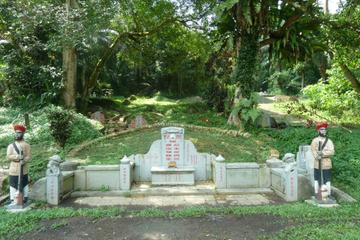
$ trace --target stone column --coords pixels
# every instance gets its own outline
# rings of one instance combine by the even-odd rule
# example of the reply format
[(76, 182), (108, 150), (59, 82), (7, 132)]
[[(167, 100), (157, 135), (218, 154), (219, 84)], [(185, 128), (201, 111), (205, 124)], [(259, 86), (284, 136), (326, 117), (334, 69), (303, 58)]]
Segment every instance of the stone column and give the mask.
[(53, 156), (49, 158), (49, 162), (47, 166), (48, 167), (46, 173), (46, 195), (47, 203), (53, 205), (57, 205), (60, 203), (61, 191), (62, 178), (62, 174), (59, 167), (61, 160), (60, 156), (56, 155)]
[(298, 199), (298, 177), (296, 163), (290, 163), (286, 165), (284, 169), (285, 185), (285, 200), (288, 201), (297, 201)]
[(223, 189), (227, 187), (226, 184), (226, 166), (225, 159), (220, 155), (214, 160), (216, 160), (215, 167), (215, 180), (214, 178), (216, 188), (219, 189)]
[(120, 164), (120, 190), (130, 190), (131, 186), (131, 167), (130, 160), (126, 155), (121, 159)]

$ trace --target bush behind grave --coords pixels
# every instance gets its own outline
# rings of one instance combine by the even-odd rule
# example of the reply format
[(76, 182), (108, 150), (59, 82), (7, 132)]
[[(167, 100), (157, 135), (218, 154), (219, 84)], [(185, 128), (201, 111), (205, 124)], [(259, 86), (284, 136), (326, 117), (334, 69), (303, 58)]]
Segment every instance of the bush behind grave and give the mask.
[[(43, 176), (46, 168), (47, 160), (52, 154), (59, 154), (61, 150), (56, 145), (54, 139), (50, 133), (50, 124), (46, 115), (51, 111), (65, 111), (63, 108), (51, 105), (40, 110), (30, 113), (30, 118), (31, 128), (27, 130), (25, 137), (26, 141), (32, 146), (32, 160), (30, 164), (30, 170), (32, 179), (35, 181)], [(93, 139), (102, 135), (99, 130), (102, 126), (98, 122), (91, 120), (80, 114), (73, 111), (69, 111), (73, 119), (71, 126), (71, 133), (67, 140), (65, 147), (65, 152), (74, 146), (88, 140)], [(6, 108), (0, 108), (0, 149), (0, 166), (7, 166), (10, 164), (6, 159), (6, 149), (9, 144), (14, 141), (12, 123), (24, 123), (23, 113), (26, 112), (22, 109)]]

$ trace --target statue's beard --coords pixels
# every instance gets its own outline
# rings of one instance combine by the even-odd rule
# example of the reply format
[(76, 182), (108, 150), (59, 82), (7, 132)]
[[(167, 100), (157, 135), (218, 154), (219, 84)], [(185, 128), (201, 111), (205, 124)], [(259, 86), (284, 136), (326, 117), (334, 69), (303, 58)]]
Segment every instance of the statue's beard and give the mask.
[(326, 133), (319, 133), (319, 136), (324, 137), (326, 137)]

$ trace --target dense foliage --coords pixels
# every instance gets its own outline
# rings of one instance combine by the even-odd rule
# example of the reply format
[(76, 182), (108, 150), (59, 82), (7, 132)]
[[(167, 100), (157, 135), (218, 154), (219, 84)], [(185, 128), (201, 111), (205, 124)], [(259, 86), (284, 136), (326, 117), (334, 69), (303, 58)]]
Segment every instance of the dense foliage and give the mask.
[(328, 112), (332, 115), (339, 118), (343, 116), (344, 114), (349, 115), (353, 115), (355, 117), (360, 115), (360, 96), (351, 86), (350, 82), (345, 79), (342, 73), (340, 68), (338, 66), (334, 66), (329, 72), (329, 78), (327, 83), (320, 82), (316, 84), (307, 86), (304, 90), (304, 95), (308, 98), (310, 102), (310, 106), (315, 109), (324, 110)]
[(55, 140), (60, 146), (62, 148), (64, 148), (67, 141), (71, 134), (72, 116), (70, 112), (65, 110), (63, 110), (60, 108), (56, 108), (50, 110), (47, 115), (48, 120), (50, 124), (50, 130), (51, 134)]

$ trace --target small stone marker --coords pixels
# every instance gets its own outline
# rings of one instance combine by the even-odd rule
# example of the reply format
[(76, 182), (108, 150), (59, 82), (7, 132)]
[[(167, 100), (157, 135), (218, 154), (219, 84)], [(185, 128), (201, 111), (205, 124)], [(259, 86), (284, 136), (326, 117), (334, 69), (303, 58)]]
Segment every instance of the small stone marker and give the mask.
[(217, 189), (222, 189), (226, 188), (226, 177), (227, 179), (226, 172), (226, 168), (225, 159), (220, 155), (218, 155), (215, 160), (216, 160), (215, 169), (216, 174), (215, 175), (215, 184)]
[(129, 128), (135, 129), (136, 128), (141, 128), (147, 126), (148, 124), (145, 118), (142, 115), (138, 115), (134, 118), (136, 119), (133, 119), (129, 125)]
[(161, 128), (161, 149), (162, 165), (165, 166), (183, 166), (184, 164), (184, 146), (185, 148), (184, 139), (184, 130), (183, 128), (173, 127), (169, 127), (165, 128)]
[(120, 164), (120, 189), (123, 190), (130, 190), (131, 186), (131, 178), (130, 174), (131, 168), (130, 164), (130, 160), (126, 155), (121, 159)]
[(48, 167), (46, 171), (46, 194), (47, 202), (52, 205), (57, 205), (60, 203), (61, 187), (61, 181), (62, 175), (59, 167), (61, 160), (60, 156), (56, 155), (53, 156), (49, 158), (49, 162), (47, 166)]
[(98, 121), (103, 124), (105, 124), (105, 116), (103, 112), (97, 111), (91, 114), (91, 119)]

